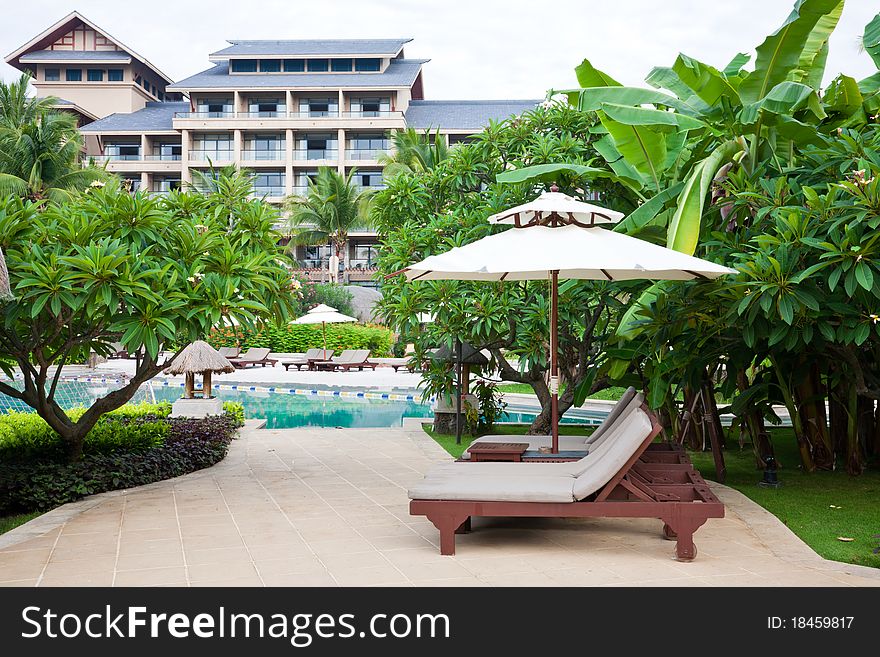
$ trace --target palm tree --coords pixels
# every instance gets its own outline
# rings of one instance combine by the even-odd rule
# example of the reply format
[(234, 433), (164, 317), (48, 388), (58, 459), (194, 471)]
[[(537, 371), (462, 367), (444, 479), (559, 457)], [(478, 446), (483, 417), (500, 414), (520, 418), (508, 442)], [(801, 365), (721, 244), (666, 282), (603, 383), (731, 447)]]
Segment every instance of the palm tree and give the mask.
[(37, 202), (60, 201), (69, 197), (72, 192), (84, 190), (93, 182), (106, 179), (108, 175), (104, 169), (92, 166), (84, 168), (80, 165), (81, 138), (74, 115), (51, 109), (55, 99), (33, 99), (26, 96), (27, 76), (23, 76), (19, 81), (8, 84), (0, 82), (0, 195), (11, 194)]
[(341, 260), (344, 246), (351, 230), (369, 225), (369, 205), (371, 190), (361, 188), (353, 182), (354, 168), (345, 176), (331, 168), (319, 168), (318, 174), (314, 181), (310, 181), (308, 191), (305, 197), (292, 196), (287, 199), (284, 207), (289, 213), (288, 223), (291, 233), (291, 245), (321, 245), (330, 242), (337, 257)]
[(391, 136), (393, 154), (381, 155), (380, 160), (386, 167), (385, 171), (386, 175), (391, 176), (404, 172), (425, 171), (432, 170), (449, 155), (449, 149), (444, 138), (441, 138), (438, 128), (432, 136), (429, 128), (426, 132), (420, 132), (413, 128), (407, 128), (403, 130), (393, 132)]

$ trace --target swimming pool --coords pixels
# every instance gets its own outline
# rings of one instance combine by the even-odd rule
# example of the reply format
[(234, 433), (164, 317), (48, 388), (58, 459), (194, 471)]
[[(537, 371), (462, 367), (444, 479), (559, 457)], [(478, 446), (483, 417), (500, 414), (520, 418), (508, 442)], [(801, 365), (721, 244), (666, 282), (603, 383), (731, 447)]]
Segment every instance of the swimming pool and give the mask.
[[(213, 393), (224, 401), (240, 402), (244, 407), (247, 418), (266, 418), (267, 428), (321, 427), (366, 428), (401, 427), (405, 418), (434, 418), (430, 403), (421, 403), (419, 391), (402, 391), (383, 394), (353, 390), (308, 390), (284, 388), (271, 388), (241, 384), (240, 389), (232, 390), (233, 384), (224, 384)], [(63, 381), (56, 398), (63, 407), (90, 405), (96, 398), (121, 384), (117, 379)], [(167, 385), (155, 381), (139, 389), (133, 401), (173, 401), (181, 397), (181, 388), (175, 381)], [(564, 423), (595, 424), (602, 420), (602, 415), (574, 409), (560, 420)], [(502, 422), (532, 422), (537, 412), (526, 408), (510, 406)], [(6, 409), (32, 410), (19, 401), (0, 394), (0, 412)]]

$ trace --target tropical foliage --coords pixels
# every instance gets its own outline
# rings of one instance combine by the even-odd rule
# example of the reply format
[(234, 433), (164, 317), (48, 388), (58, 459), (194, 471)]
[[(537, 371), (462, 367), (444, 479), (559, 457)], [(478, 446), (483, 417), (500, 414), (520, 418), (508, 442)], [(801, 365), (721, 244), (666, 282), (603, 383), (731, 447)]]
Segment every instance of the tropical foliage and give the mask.
[(392, 153), (380, 155), (380, 160), (384, 165), (384, 176), (389, 178), (400, 173), (411, 173), (417, 171), (428, 171), (434, 169), (437, 165), (448, 157), (450, 150), (446, 143), (445, 137), (440, 135), (439, 129), (432, 133), (430, 129), (426, 131), (420, 131), (412, 128), (391, 132)]
[(82, 140), (73, 114), (53, 110), (56, 98), (36, 99), (27, 95), (29, 76), (23, 75), (18, 81), (7, 84), (0, 80), (0, 195), (12, 194), (38, 202), (66, 200), (74, 192), (83, 190), (92, 182), (104, 180), (108, 177), (104, 170), (93, 166), (83, 167), (80, 163)]
[[(11, 377), (13, 363), (19, 368), (23, 384), (0, 383), (0, 391), (27, 403), (63, 438), (73, 458), (81, 453), (83, 438), (103, 414), (126, 403), (143, 382), (158, 374), (169, 363), (160, 356), (164, 345), (184, 344), (208, 334), (211, 328), (229, 320), (250, 326), (263, 317), (286, 322), (290, 317), (290, 274), (277, 258), (279, 234), (272, 227), (278, 220), (277, 211), (259, 201), (231, 201), (220, 194), (174, 193), (164, 199), (128, 193), (112, 182), (58, 204), (43, 205), (13, 195), (0, 200), (0, 247), (6, 256), (14, 299), (1, 304), (4, 321), (0, 325), (0, 367)], [(75, 420), (59, 406), (54, 396), (65, 364), (83, 361), (91, 351), (105, 355), (115, 350), (112, 343), (120, 343), (130, 352), (142, 352), (134, 374), (126, 385), (103, 396)]]

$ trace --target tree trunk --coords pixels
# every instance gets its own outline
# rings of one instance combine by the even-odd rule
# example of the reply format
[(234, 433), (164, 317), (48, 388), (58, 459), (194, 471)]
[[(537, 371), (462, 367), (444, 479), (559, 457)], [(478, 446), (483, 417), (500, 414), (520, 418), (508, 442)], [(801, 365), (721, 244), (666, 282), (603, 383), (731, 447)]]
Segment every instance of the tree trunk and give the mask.
[(848, 416), (846, 450), (845, 460), (847, 473), (854, 476), (862, 474), (863, 466), (858, 427), (858, 414), (859, 408), (857, 390), (855, 384), (850, 384), (847, 407)]
[(726, 479), (726, 467), (722, 450), (724, 446), (724, 433), (715, 401), (714, 385), (708, 375), (704, 379), (702, 390), (701, 404), (703, 408), (703, 415), (705, 423), (705, 430), (708, 434), (711, 445), (716, 472), (717, 482), (724, 483)]
[(880, 457), (880, 402), (876, 406), (874, 417), (872, 444), (872, 448), (871, 453), (876, 457)]
[(809, 443), (811, 452), (816, 469), (827, 471), (833, 470), (834, 464), (833, 450), (827, 426), (827, 419), (825, 409), (824, 389), (821, 383), (821, 377), (817, 364), (813, 363), (810, 367), (807, 375), (800, 380), (793, 390), (797, 403), (797, 408), (805, 440)]
[(703, 443), (703, 437), (701, 432), (702, 424), (699, 420), (698, 397), (698, 391), (690, 386), (685, 386), (683, 390), (684, 401), (682, 415), (678, 435), (678, 444), (687, 445), (690, 449), (697, 450), (702, 449)]
[(809, 442), (806, 437), (791, 386), (786, 378), (785, 372), (780, 368), (778, 362), (775, 357), (771, 356), (772, 367), (776, 375), (779, 388), (783, 396), (784, 402), (791, 419), (801, 458), (804, 471), (809, 472), (814, 472), (816, 467), (812, 457), (811, 447)]
[[(775, 454), (770, 436), (765, 426), (763, 414), (754, 407), (746, 412), (744, 419), (745, 426), (751, 438), (756, 461), (756, 469), (764, 470), (767, 458), (775, 458)], [(744, 370), (739, 370), (737, 374), (737, 388), (742, 394), (749, 386), (748, 378)]]
[(842, 380), (832, 385), (829, 379), (828, 389), (830, 434), (832, 449), (836, 463), (845, 460), (848, 425), (847, 407), (844, 402), (847, 398), (849, 386)]

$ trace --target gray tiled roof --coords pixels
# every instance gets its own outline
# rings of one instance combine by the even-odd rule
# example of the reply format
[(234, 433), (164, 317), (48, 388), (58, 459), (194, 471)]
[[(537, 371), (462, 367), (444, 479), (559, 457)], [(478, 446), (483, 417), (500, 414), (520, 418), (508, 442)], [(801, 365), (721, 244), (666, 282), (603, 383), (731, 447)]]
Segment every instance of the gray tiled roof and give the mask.
[(479, 130), (487, 126), (490, 120), (501, 120), (534, 108), (542, 100), (413, 100), (404, 114), (407, 126), (422, 129), (429, 128)]
[(126, 62), (132, 58), (127, 52), (121, 51), (75, 51), (53, 50), (40, 50), (25, 54), (20, 57), (20, 62), (65, 61), (115, 61)]
[(185, 112), (190, 110), (189, 102), (148, 102), (145, 108), (132, 113), (115, 113), (91, 123), (81, 128), (82, 132), (130, 131), (134, 132), (147, 131), (173, 130), (172, 121), (175, 112)]
[(430, 60), (406, 59), (393, 60), (382, 73), (329, 73), (229, 74), (228, 62), (219, 63), (211, 68), (167, 87), (167, 90), (179, 90), (225, 88), (243, 89), (264, 88), (319, 87), (396, 87), (411, 86), (419, 73), (422, 64)]
[(306, 40), (229, 40), (230, 46), (211, 54), (212, 57), (235, 56), (266, 56), (271, 55), (294, 56), (319, 55), (382, 55), (395, 54), (412, 38), (400, 38), (396, 39)]

